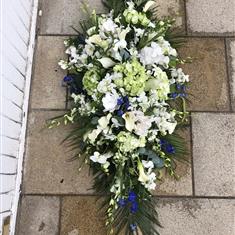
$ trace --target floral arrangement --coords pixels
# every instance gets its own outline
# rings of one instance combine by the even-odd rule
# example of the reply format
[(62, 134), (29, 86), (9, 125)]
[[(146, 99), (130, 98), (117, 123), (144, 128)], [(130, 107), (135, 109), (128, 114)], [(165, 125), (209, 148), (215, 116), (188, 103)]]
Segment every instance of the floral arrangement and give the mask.
[(63, 79), (63, 83), (68, 87), (71, 97), (71, 109), (62, 116), (50, 120), (50, 127), (56, 126), (62, 123), (66, 125), (71, 124), (73, 128), (66, 139), (78, 158), (83, 162), (89, 164), (94, 174), (94, 188), (100, 195), (106, 195), (106, 199), (103, 204), (106, 212), (106, 226), (109, 234), (119, 234), (124, 231), (128, 234), (138, 234), (138, 230), (147, 235), (158, 234), (157, 226), (161, 226), (159, 222), (152, 193), (162, 176), (162, 172), (165, 171), (172, 176), (176, 176), (175, 171), (177, 161), (184, 160), (185, 149), (183, 140), (174, 131), (184, 126), (187, 120), (187, 114), (185, 110), (186, 88), (189, 78), (178, 66), (186, 61), (179, 58), (175, 48), (180, 42), (172, 33), (173, 19), (157, 20), (156, 15), (155, 2), (146, 0), (107, 0), (103, 2), (110, 13), (97, 15), (94, 10), (90, 15), (90, 20), (81, 22), (82, 32), (77, 31), (78, 35), (65, 41), (66, 51), (69, 60), (59, 62), (61, 68), (68, 71), (68, 75)]

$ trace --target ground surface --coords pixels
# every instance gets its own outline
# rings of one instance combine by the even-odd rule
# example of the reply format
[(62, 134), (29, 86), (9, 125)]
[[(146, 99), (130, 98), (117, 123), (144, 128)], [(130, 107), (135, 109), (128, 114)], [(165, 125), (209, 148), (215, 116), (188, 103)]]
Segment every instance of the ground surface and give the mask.
[[(194, 57), (194, 62), (184, 66), (184, 70), (191, 76), (192, 83), (190, 87), (191, 101), (189, 108), (192, 114), (191, 119), (191, 127), (185, 133), (191, 153), (191, 163), (188, 167), (179, 165), (180, 181), (174, 181), (168, 178), (157, 188), (156, 197), (160, 199), (157, 205), (161, 222), (165, 228), (160, 230), (162, 235), (235, 235), (235, 229), (235, 125), (235, 0), (229, 0), (165, 0), (158, 0), (160, 16), (170, 15), (176, 17), (177, 26), (183, 30), (187, 42), (180, 51), (181, 55)], [(85, 168), (78, 176), (78, 167), (76, 162), (68, 162), (69, 154), (65, 147), (58, 145), (66, 133), (66, 129), (49, 130), (43, 129), (44, 121), (61, 113), (66, 109), (66, 91), (61, 86), (61, 80), (64, 75), (57, 65), (58, 60), (65, 57), (64, 53), (63, 40), (74, 33), (70, 26), (78, 26), (79, 19), (85, 18), (80, 9), (80, 0), (41, 0), (39, 5), (43, 15), (38, 19), (38, 30), (34, 72), (32, 82), (29, 118), (21, 204), (19, 214), (17, 235), (105, 235), (104, 223), (97, 211), (96, 197), (90, 189), (92, 180)], [(90, 6), (100, 12), (104, 11), (100, 0), (90, 0)]]

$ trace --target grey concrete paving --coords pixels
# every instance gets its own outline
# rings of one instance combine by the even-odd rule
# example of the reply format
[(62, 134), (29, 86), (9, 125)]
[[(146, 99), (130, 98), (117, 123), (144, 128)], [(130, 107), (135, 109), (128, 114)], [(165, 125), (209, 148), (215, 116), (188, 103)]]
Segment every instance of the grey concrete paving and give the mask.
[(193, 140), (194, 175), (195, 179), (195, 192), (197, 196), (235, 196), (235, 114), (226, 114), (204, 113), (194, 113), (192, 116)]
[(226, 70), (225, 51), (224, 39), (208, 38), (190, 38), (192, 39), (187, 39), (185, 44), (179, 51), (182, 58), (192, 57), (193, 63), (188, 63), (183, 66), (182, 67), (185, 73), (190, 75), (190, 80), (188, 92), (189, 96), (188, 110), (195, 111), (229, 111), (229, 101), (228, 82)]
[(192, 147), (190, 142), (191, 138), (191, 132), (190, 128), (185, 129), (187, 130), (181, 131), (180, 135), (185, 139), (186, 148), (188, 152), (188, 156), (183, 156), (188, 159), (188, 164), (184, 162), (177, 162), (176, 175), (180, 178), (176, 180), (175, 178), (170, 176), (163, 169), (163, 177), (161, 182), (158, 182), (156, 189), (154, 193), (156, 195), (172, 195), (170, 196), (177, 195), (185, 195), (189, 196), (192, 195), (192, 182), (191, 161), (191, 149)]
[(90, 189), (92, 185), (92, 178), (89, 174), (89, 169), (85, 166), (81, 172), (78, 171), (79, 167), (79, 163), (77, 160), (69, 161), (73, 155), (66, 146), (61, 144), (61, 141), (67, 136), (69, 128), (62, 127), (49, 130), (44, 126), (47, 119), (60, 115), (61, 113), (50, 111), (52, 112), (40, 111), (34, 111), (29, 115), (28, 132), (26, 151), (23, 182), (23, 192), (25, 193), (69, 194), (78, 193), (82, 194), (87, 193), (92, 193)]
[(159, 216), (161, 223), (162, 221), (163, 228), (159, 229), (160, 235), (234, 235), (234, 220), (235, 204), (235, 200), (225, 200), (221, 199), (217, 200), (213, 199), (171, 199), (160, 199), (158, 205)]
[[(87, 15), (82, 9), (82, 1), (78, 0), (49, 0), (51, 1), (45, 0), (41, 0), (41, 4), (42, 16), (40, 20), (40, 34), (77, 34), (71, 27), (72, 26), (77, 29), (80, 29), (80, 23), (79, 25), (80, 20), (84, 20), (87, 19)], [(92, 11), (94, 8), (97, 13), (101, 13), (105, 12), (104, 8), (102, 4), (101, 0), (89, 0), (85, 2), (89, 4), (88, 8)]]
[(58, 197), (50, 197), (30, 196), (24, 196), (22, 202), (20, 216), (19, 226), (16, 233), (18, 235), (58, 235), (59, 229), (58, 231), (59, 225), (59, 217), (60, 203)]
[(61, 227), (61, 235), (66, 235), (76, 233), (80, 235), (102, 235), (106, 234), (104, 218), (101, 213), (98, 209), (100, 205), (101, 201), (97, 201), (97, 197), (64, 197), (62, 203)]
[(224, 1), (218, 0), (186, 0), (187, 14), (188, 30), (190, 34), (195, 34), (218, 35), (235, 35), (235, 0), (222, 0)]
[(162, 0), (155, 0), (158, 8), (158, 12), (157, 13), (160, 19), (171, 16), (170, 17), (175, 19), (175, 27), (179, 28), (184, 31), (185, 31), (185, 16), (184, 5), (184, 1), (182, 0), (166, 0), (168, 1)]
[(66, 72), (61, 70), (58, 64), (60, 59), (66, 59), (65, 51), (63, 42), (66, 37), (38, 37), (38, 41), (37, 45), (35, 61), (35, 67), (33, 76), (32, 80), (31, 97), (31, 108), (40, 109), (38, 108), (51, 109), (65, 109), (66, 93), (65, 88), (61, 86), (61, 82), (63, 78), (66, 74)]
[(227, 42), (227, 51), (229, 63), (229, 73), (230, 83), (231, 99), (231, 103), (233, 111), (235, 111), (235, 39), (228, 39)]

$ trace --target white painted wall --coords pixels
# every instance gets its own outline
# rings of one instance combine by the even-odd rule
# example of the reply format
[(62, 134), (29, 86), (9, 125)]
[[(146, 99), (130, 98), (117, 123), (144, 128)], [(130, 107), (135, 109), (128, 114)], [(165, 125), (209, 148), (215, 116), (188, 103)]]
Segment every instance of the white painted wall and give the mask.
[(27, 115), (29, 91), (31, 75), (32, 62), (36, 24), (37, 6), (39, 0), (0, 0), (0, 74), (1, 78), (0, 89), (0, 96), (1, 100), (0, 105), (0, 173), (0, 233), (1, 235), (2, 223), (7, 216), (11, 216), (11, 234), (14, 234), (14, 229), (19, 195), (20, 191), (21, 177), (24, 148), (25, 134)]

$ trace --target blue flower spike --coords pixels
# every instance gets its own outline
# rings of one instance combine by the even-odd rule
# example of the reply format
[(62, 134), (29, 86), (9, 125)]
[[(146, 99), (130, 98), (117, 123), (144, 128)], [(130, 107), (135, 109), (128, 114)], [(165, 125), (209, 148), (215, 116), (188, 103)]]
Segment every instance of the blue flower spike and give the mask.
[(124, 207), (126, 206), (127, 202), (126, 200), (121, 198), (120, 200), (119, 198), (118, 205), (123, 208)]
[(138, 210), (138, 204), (135, 200), (134, 203), (133, 201), (130, 208), (130, 212), (133, 214), (137, 212)]
[(130, 191), (128, 197), (128, 201), (131, 202), (135, 202), (137, 197), (136, 193), (134, 191)]
[(69, 83), (73, 81), (73, 77), (68, 75), (66, 76), (65, 76), (63, 80), (65, 83)]
[(179, 95), (175, 92), (173, 93), (171, 93), (170, 96), (172, 99), (176, 99), (178, 96)]
[(117, 105), (121, 106), (124, 102), (123, 98), (119, 98), (117, 101)]
[(167, 153), (172, 154), (176, 153), (175, 152), (175, 148), (170, 144), (169, 143), (166, 147), (166, 149)]
[(166, 140), (161, 139), (160, 141), (160, 145), (162, 149), (163, 150), (167, 152), (169, 154), (175, 154), (176, 152), (174, 146), (166, 141)]
[(137, 227), (138, 226), (134, 223), (129, 225), (131, 226), (130, 227), (133, 232), (136, 231)]
[(176, 86), (177, 90), (181, 90), (182, 89), (182, 85), (181, 84), (177, 84)]

